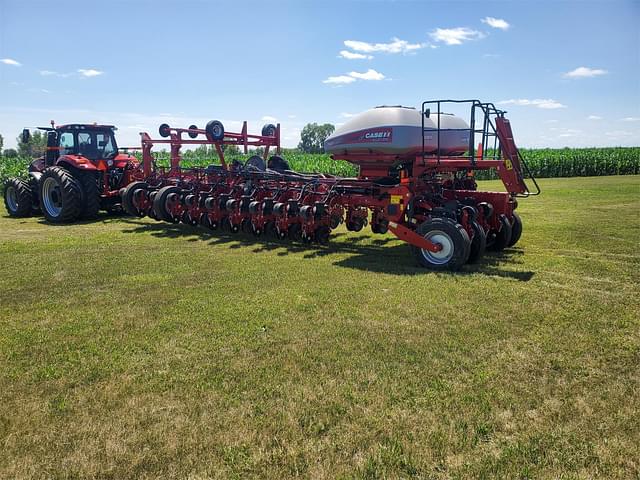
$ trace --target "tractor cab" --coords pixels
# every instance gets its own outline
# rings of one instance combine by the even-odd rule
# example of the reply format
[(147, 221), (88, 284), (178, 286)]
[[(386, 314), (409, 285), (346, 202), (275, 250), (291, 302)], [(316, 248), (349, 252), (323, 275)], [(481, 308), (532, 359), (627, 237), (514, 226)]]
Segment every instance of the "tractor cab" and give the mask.
[(109, 161), (114, 159), (119, 154), (114, 133), (116, 127), (108, 125), (71, 124), (56, 127), (55, 129), (47, 129), (47, 148), (45, 154), (45, 165), (50, 166), (55, 164), (60, 157), (65, 156), (81, 157), (95, 164), (101, 160)]

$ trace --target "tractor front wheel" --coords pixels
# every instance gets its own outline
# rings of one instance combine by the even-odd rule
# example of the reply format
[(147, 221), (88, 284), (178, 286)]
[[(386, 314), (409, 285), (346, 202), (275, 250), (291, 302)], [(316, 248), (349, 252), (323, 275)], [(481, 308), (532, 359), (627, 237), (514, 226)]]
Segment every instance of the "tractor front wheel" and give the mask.
[(416, 232), (427, 240), (442, 247), (438, 252), (432, 252), (428, 250), (413, 246), (411, 247), (415, 257), (421, 266), (433, 270), (443, 271), (444, 270), (450, 270), (454, 271), (460, 269), (467, 261), (469, 257), (471, 248), (471, 242), (465, 229), (459, 224), (448, 218), (433, 218), (424, 222), (417, 228)]
[(33, 203), (32, 190), (29, 184), (26, 182), (16, 178), (11, 178), (6, 181), (4, 185), (4, 200), (6, 209), (10, 216), (15, 217), (27, 217), (31, 215), (33, 208)]
[(54, 166), (44, 170), (39, 185), (39, 195), (42, 212), (47, 221), (54, 223), (61, 223), (72, 222), (79, 218), (82, 212), (82, 193), (81, 186), (77, 180), (73, 177), (69, 171), (61, 167)]

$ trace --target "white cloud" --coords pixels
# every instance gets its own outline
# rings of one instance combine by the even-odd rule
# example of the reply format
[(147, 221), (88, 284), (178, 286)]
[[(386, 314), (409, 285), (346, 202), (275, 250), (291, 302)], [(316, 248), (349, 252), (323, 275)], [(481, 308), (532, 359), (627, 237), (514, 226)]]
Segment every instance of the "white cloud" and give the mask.
[(349, 73), (349, 77), (350, 76), (357, 79), (366, 80), (373, 80), (377, 81), (382, 80), (386, 77), (383, 74), (373, 69), (369, 69), (365, 72), (361, 73), (353, 71)]
[(328, 84), (349, 84), (354, 82), (357, 80), (374, 80), (376, 81), (386, 79), (385, 75), (373, 69), (369, 69), (365, 72), (358, 72), (352, 71), (345, 75), (331, 76), (324, 80), (323, 79), (323, 83)]
[(594, 115), (590, 115), (586, 118), (589, 120), (602, 120), (602, 117), (600, 116)]
[(355, 116), (356, 114), (345, 112), (343, 112), (339, 115), (343, 118), (351, 118)]
[(374, 57), (372, 56), (359, 53), (355, 53), (350, 51), (345, 50), (341, 50), (339, 53), (339, 57), (347, 59), (371, 59)]
[(0, 59), (0, 62), (7, 65), (16, 66), (21, 66), (23, 65), (19, 62), (13, 59), (9, 58), (2, 58), (4, 59)]
[(261, 120), (263, 121), (270, 122), (276, 122), (277, 120), (277, 118), (272, 116), (263, 116)]
[(520, 106), (533, 106), (544, 109), (551, 109), (566, 108), (566, 106), (552, 99), (511, 99), (498, 102), (501, 105), (506, 105), (510, 104)]
[(104, 72), (94, 69), (78, 69), (77, 71), (81, 76), (89, 78), (89, 77), (93, 77), (98, 76), (103, 74)]
[(431, 38), (435, 41), (442, 42), (448, 45), (459, 45), (466, 41), (478, 40), (485, 37), (484, 33), (465, 27), (459, 27), (455, 28), (445, 29), (438, 28), (430, 33)]
[(502, 30), (506, 30), (510, 27), (509, 23), (502, 19), (495, 18), (493, 17), (488, 16), (483, 19), (481, 19), (482, 22), (488, 25), (493, 28), (501, 29)]
[(356, 81), (356, 79), (350, 76), (346, 75), (340, 75), (338, 76), (329, 76), (327, 79), (323, 80), (323, 83), (328, 84), (348, 84)]
[(640, 121), (640, 117), (626, 117), (620, 120), (628, 122), (635, 122)]
[(349, 40), (344, 41), (345, 46), (357, 52), (370, 53), (379, 52), (395, 54), (399, 53), (408, 54), (430, 45), (426, 43), (411, 43), (394, 37), (390, 43), (370, 43), (361, 41)]
[(290, 119), (294, 119), (297, 118), (297, 115), (293, 114), (292, 114), (288, 115), (289, 120)]
[(594, 69), (587, 67), (579, 67), (562, 75), (566, 78), (586, 78), (604, 75), (608, 73), (608, 71), (603, 69)]

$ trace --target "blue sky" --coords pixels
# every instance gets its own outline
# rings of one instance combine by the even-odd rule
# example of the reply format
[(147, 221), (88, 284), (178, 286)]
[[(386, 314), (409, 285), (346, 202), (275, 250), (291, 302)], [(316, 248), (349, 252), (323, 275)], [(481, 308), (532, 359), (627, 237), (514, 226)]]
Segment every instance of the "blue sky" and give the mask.
[(521, 1), (513, 2), (327, 1), (215, 2), (195, 1), (59, 1), (0, 0), (0, 131), (5, 139), (5, 148), (15, 146), (15, 138), (23, 126), (45, 125), (52, 119), (59, 123), (104, 121), (117, 125), (119, 145), (139, 145), (138, 131), (155, 132), (162, 121), (175, 126), (202, 125), (212, 118), (222, 120), (228, 130), (238, 129), (242, 120), (248, 120), (250, 131), (258, 131), (264, 122), (276, 120), (282, 124), (285, 146), (297, 145), (300, 129), (308, 122), (344, 123), (350, 115), (380, 104), (419, 106), (422, 100), (438, 98), (476, 98), (497, 103), (508, 110), (518, 145), (534, 147), (640, 145), (640, 1)]

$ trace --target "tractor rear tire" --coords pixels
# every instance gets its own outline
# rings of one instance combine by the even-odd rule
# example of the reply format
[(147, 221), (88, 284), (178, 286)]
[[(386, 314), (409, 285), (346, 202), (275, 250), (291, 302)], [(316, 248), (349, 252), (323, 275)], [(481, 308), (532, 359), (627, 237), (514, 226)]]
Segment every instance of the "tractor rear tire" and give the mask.
[(174, 193), (179, 194), (181, 190), (176, 186), (166, 186), (158, 190), (154, 198), (153, 203), (153, 208), (155, 212), (159, 219), (171, 223), (175, 223), (175, 220), (173, 216), (167, 209), (167, 204), (168, 196)]
[(52, 223), (67, 223), (72, 222), (78, 219), (82, 212), (82, 188), (80, 184), (69, 171), (64, 168), (57, 166), (53, 166), (44, 170), (39, 185), (39, 196), (41, 209), (46, 220)]
[(81, 218), (86, 219), (93, 219), (97, 218), (100, 207), (100, 191), (97, 182), (96, 176), (93, 172), (83, 171), (73, 172), (75, 177), (82, 188), (82, 192), (83, 196)]
[(495, 233), (495, 237), (493, 241), (489, 246), (489, 249), (493, 251), (502, 251), (508, 246), (512, 236), (512, 229), (511, 224), (505, 215), (501, 215), (500, 218), (501, 227), (499, 232)]
[(433, 218), (420, 224), (415, 232), (432, 242), (442, 245), (443, 249), (438, 252), (433, 252), (413, 246), (411, 248), (419, 264), (424, 267), (433, 270), (440, 271), (444, 271), (448, 270), (452, 271), (459, 270), (467, 261), (470, 254), (471, 242), (467, 233), (462, 226), (454, 221), (447, 218)]
[(31, 215), (33, 210), (33, 194), (30, 185), (26, 182), (17, 178), (9, 178), (4, 185), (4, 200), (6, 209), (10, 216), (15, 217), (27, 217)]
[(476, 220), (471, 223), (474, 233), (474, 235), (471, 244), (470, 254), (468, 259), (468, 263), (472, 263), (478, 260), (485, 253), (487, 241), (486, 233), (482, 227)]
[(519, 240), (521, 236), (523, 227), (522, 221), (519, 215), (514, 212), (513, 215), (513, 220), (511, 225), (512, 229), (511, 236), (510, 240), (508, 244), (509, 247), (514, 246)]

